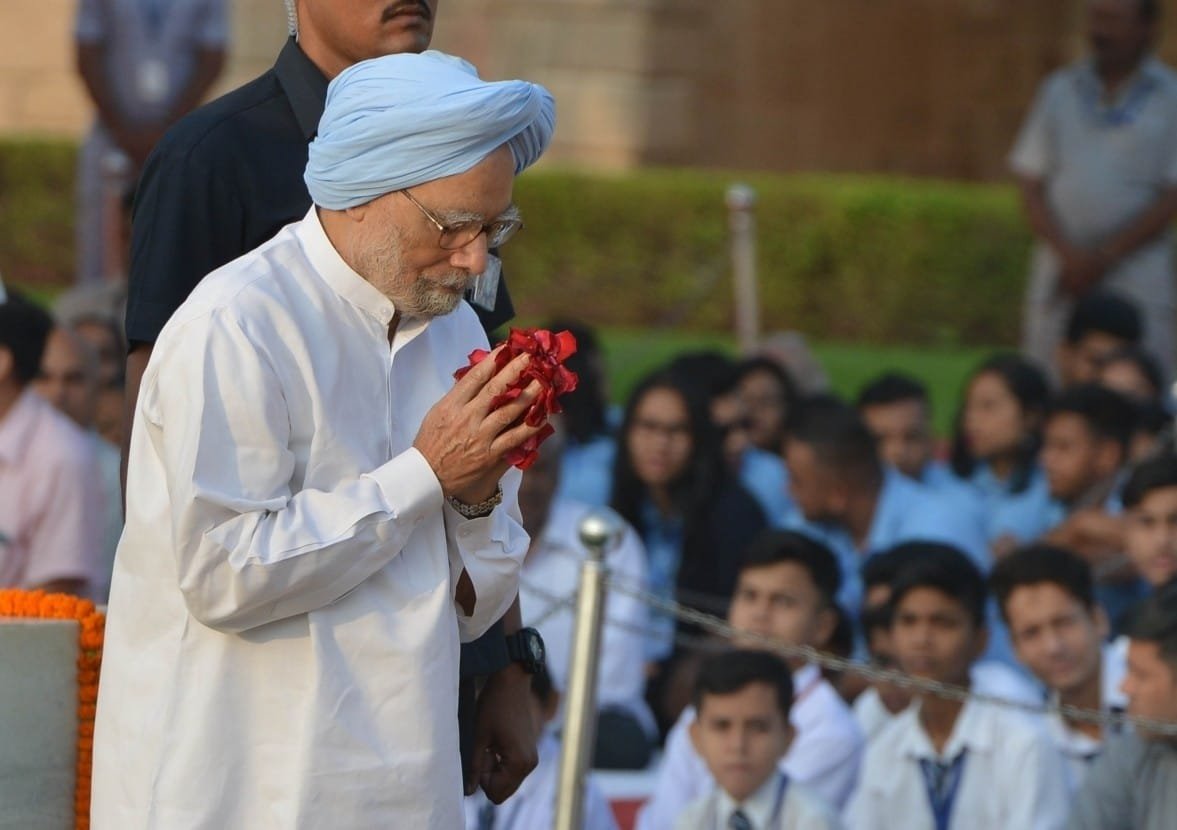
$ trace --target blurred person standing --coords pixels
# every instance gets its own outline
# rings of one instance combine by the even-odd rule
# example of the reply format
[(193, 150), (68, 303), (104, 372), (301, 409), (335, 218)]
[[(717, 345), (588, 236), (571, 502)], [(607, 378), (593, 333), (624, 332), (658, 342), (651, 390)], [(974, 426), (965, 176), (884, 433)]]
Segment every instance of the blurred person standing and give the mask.
[(1174, 366), (1174, 296), (1171, 221), (1177, 210), (1177, 75), (1152, 55), (1160, 9), (1157, 0), (1087, 0), (1087, 32), (1092, 55), (1051, 75), (1042, 85), (1008, 160), (1020, 182), (1025, 212), (1038, 241), (1033, 256), (1023, 322), (1023, 348), (1044, 367), (1050, 365), (1072, 303), (1099, 286), (1119, 290), (1138, 304), (1145, 314), (1145, 342), (1171, 377)]
[(88, 596), (104, 581), (100, 572), (101, 506), (93, 451), (82, 430), (29, 388), (38, 372), (52, 322), (47, 313), (11, 293), (0, 304), (0, 587), (39, 588), (49, 591)]
[(126, 233), (122, 203), (153, 147), (170, 125), (197, 106), (219, 76), (225, 61), (228, 22), (224, 0), (80, 0), (74, 30), (77, 71), (98, 114), (78, 157), (77, 282), (88, 283), (124, 276), (122, 243)]

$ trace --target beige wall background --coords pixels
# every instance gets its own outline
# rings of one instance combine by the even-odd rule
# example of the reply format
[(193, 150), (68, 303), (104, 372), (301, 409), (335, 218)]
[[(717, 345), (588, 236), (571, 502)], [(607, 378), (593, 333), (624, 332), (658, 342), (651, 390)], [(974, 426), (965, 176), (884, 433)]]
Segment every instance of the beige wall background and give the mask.
[[(547, 84), (558, 98), (560, 127), (547, 162), (616, 169), (646, 164), (797, 170), (875, 171), (985, 179), (1003, 176), (1003, 159), (1037, 83), (1048, 70), (1081, 53), (1081, 0), (724, 0), (442, 0), (434, 45), (472, 59), (486, 77), (525, 77)], [(0, 134), (80, 135), (90, 118), (89, 104), (73, 71), (71, 25), (76, 0), (0, 0)], [(281, 0), (229, 0), (233, 21), (231, 57), (222, 92), (266, 70), (286, 32)], [(1177, 38), (1171, 15), (1167, 15), (1161, 54), (1177, 57)]]

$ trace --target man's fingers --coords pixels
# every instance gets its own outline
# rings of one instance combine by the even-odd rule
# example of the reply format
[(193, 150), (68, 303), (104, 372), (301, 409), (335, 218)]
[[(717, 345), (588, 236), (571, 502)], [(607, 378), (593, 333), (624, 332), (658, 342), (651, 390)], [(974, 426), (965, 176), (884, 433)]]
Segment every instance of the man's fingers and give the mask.
[(486, 730), (481, 728), (477, 728), (469, 765), (469, 769), (465, 784), (465, 795), (472, 795), (478, 788), (484, 777), (490, 770), (490, 765), (485, 762), (490, 753), (489, 746), (489, 736)]
[(537, 755), (533, 752), (529, 755), (524, 754), (517, 756), (499, 756), (498, 762), (482, 780), (483, 791), (494, 804), (500, 804), (514, 794), (523, 781), (538, 763)]
[(486, 386), (496, 373), (496, 357), (498, 353), (505, 346), (501, 345), (489, 353), (485, 358), (475, 365), (460, 379), (456, 382), (451, 394), (456, 394), (461, 403), (465, 403), (475, 398)]
[(520, 354), (513, 359), (496, 374), (486, 382), (478, 396), (480, 400), (480, 404), (485, 407), (484, 411), (489, 412), (494, 400), (507, 393), (522, 375), (530, 360), (530, 356), (526, 354)]

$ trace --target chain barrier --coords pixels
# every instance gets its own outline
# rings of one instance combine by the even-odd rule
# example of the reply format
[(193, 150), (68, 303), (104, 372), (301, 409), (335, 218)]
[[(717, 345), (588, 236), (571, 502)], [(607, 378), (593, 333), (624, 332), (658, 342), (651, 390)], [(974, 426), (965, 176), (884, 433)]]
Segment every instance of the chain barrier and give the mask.
[[(791, 644), (773, 637), (734, 627), (722, 618), (658, 596), (607, 574), (606, 589), (625, 595), (725, 639), (749, 642), (787, 658), (803, 660), (832, 671), (856, 674), (873, 683), (880, 682), (961, 702), (970, 700), (1017, 710), (1036, 715), (1055, 713), (1067, 720), (1098, 725), (1102, 728), (1120, 729), (1128, 724), (1138, 730), (1170, 737), (1177, 736), (1177, 723), (1135, 716), (1120, 712), (1104, 711), (1051, 702), (1036, 704), (983, 693), (964, 687), (914, 676), (895, 669), (886, 669), (819, 650), (811, 646)], [(551, 603), (539, 616), (528, 622), (537, 627), (565, 608), (573, 608), (578, 592), (563, 596), (524, 580), (520, 583), (524, 589)], [(689, 647), (704, 647), (712, 641), (676, 632), (676, 641)], [(604, 624), (644, 635), (650, 630), (608, 618), (607, 610)]]

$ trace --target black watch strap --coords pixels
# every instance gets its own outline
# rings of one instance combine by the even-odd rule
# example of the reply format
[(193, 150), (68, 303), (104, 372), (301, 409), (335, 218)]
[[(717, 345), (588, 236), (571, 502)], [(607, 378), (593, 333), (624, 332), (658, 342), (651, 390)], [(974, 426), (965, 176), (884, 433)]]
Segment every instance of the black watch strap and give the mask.
[(526, 672), (533, 675), (539, 673), (545, 664), (545, 652), (542, 638), (537, 630), (533, 628), (525, 627), (506, 637), (507, 652), (509, 659), (513, 662), (519, 663)]

